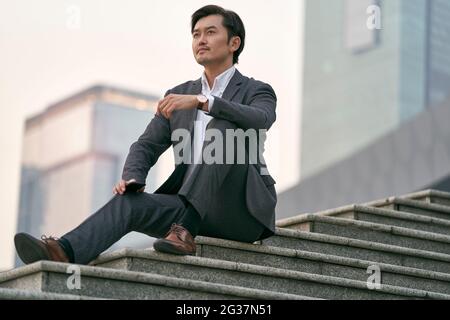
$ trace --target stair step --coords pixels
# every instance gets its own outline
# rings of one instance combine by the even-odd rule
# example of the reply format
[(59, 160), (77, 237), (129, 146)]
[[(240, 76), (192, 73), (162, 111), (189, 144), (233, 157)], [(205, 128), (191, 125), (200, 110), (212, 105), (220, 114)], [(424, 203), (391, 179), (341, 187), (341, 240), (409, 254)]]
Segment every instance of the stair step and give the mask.
[[(398, 197), (392, 197), (357, 205), (355, 204), (311, 214), (307, 214), (278, 221), (275, 235), (267, 239), (251, 244), (205, 237), (196, 237), (197, 256), (179, 256), (160, 253), (149, 249), (124, 249), (103, 254), (88, 266), (43, 261), (0, 273), (0, 299), (67, 300), (106, 299), (258, 299), (306, 300), (317, 299), (450, 299), (450, 193), (433, 190), (426, 190)], [(67, 283), (74, 275), (68, 272), (69, 268), (78, 268), (81, 278), (81, 290), (70, 290)], [(381, 288), (371, 290), (367, 281), (372, 274), (371, 267), (379, 268), (381, 272)]]
[(23, 290), (16, 289), (0, 288), (0, 300), (104, 300), (99, 298), (76, 295), (66, 294), (51, 293), (39, 291)]
[[(445, 273), (450, 273), (450, 255), (422, 250), (414, 249), (381, 243), (337, 236), (290, 229), (277, 228), (275, 235), (262, 241), (263, 245), (285, 248), (296, 249), (309, 252), (313, 252), (352, 258), (420, 269)], [(195, 241), (199, 244), (205, 243), (209, 244), (211, 238), (197, 237)], [(227, 240), (213, 239), (219, 244)]]
[(442, 205), (446, 206), (450, 206), (450, 193), (436, 190), (424, 190), (426, 191), (421, 191), (403, 196), (399, 198), (408, 199), (422, 201), (428, 203)]
[[(253, 252), (253, 256), (260, 264), (229, 261), (199, 257), (181, 257), (159, 253), (152, 250), (138, 250), (126, 249), (118, 252), (102, 255), (94, 264), (104, 267), (150, 273), (155, 273), (159, 275), (170, 276), (231, 285), (237, 285), (257, 289), (330, 299), (396, 299), (432, 298), (443, 299), (450, 299), (450, 295), (427, 291), (390, 285), (389, 281), (395, 281), (400, 284), (410, 282), (415, 282), (417, 286), (437, 289), (442, 293), (450, 293), (450, 275), (385, 265), (381, 265), (383, 279), (387, 279), (379, 290), (369, 290), (366, 281), (369, 276), (366, 272), (369, 264), (361, 261), (315, 254), (309, 254), (309, 259), (298, 257), (283, 257), (267, 254), (268, 260), (274, 258), (280, 260), (276, 267), (263, 265), (264, 257), (261, 253)], [(291, 268), (283, 267), (283, 262), (287, 262), (287, 258), (291, 260)], [(295, 250), (287, 250), (291, 253), (295, 254)], [(251, 256), (246, 259), (251, 261)]]
[(68, 278), (74, 275), (66, 273), (70, 264), (41, 261), (36, 263), (5, 272), (0, 275), (0, 287), (7, 288), (65, 294), (74, 294), (74, 291), (79, 295), (116, 299), (232, 299), (281, 299), (285, 300), (300, 299), (312, 299), (308, 297), (296, 295), (273, 292), (265, 290), (259, 290), (200, 281), (183, 279), (139, 272), (135, 272), (88, 266), (78, 265), (81, 277), (81, 289), (70, 290), (67, 285)]
[(450, 219), (450, 205), (444, 205), (440, 204), (428, 203), (427, 202), (408, 199), (398, 198), (393, 198), (386, 201), (381, 201), (373, 202), (365, 204), (367, 206), (371, 206), (381, 208), (388, 209), (405, 212), (447, 220), (448, 222)]
[[(304, 222), (305, 231), (345, 237), (388, 244), (408, 248), (413, 248), (420, 250), (450, 254), (450, 236), (404, 228), (372, 223), (340, 218), (335, 218), (316, 215), (306, 215)], [(269, 246), (274, 237), (264, 240)]]
[[(343, 209), (314, 214), (315, 215), (349, 219), (369, 222), (412, 229), (422, 231), (434, 233), (438, 233), (446, 235), (450, 235), (450, 220), (432, 217), (410, 213), (373, 207), (358, 205), (352, 205)], [(310, 223), (309, 220), (310, 215), (302, 215), (291, 218), (278, 223), (278, 227), (298, 229), (301, 230), (308, 229)]]
[[(363, 281), (367, 281), (369, 275), (367, 271), (370, 266), (378, 266), (382, 273), (382, 284), (450, 294), (450, 273), (438, 272), (417, 268), (413, 268), (387, 263), (382, 259), (375, 261), (349, 258), (322, 252), (312, 252), (308, 251), (243, 243), (210, 238), (203, 238), (201, 244), (200, 255), (204, 257), (228, 261), (239, 262), (271, 267), (286, 269)], [(403, 260), (399, 256), (397, 260)]]

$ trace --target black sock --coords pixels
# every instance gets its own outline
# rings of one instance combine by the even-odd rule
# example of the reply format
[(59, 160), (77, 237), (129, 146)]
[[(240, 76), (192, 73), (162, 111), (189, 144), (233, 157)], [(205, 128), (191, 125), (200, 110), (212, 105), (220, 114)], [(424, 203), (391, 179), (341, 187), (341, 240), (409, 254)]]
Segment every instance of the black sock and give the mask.
[(61, 246), (66, 254), (68, 258), (70, 263), (74, 263), (74, 254), (73, 249), (69, 241), (63, 237), (59, 239), (58, 242)]
[(193, 206), (189, 203), (188, 204), (183, 215), (179, 221), (177, 222), (189, 231), (193, 237), (196, 237), (199, 231), (200, 225), (202, 220), (200, 215)]

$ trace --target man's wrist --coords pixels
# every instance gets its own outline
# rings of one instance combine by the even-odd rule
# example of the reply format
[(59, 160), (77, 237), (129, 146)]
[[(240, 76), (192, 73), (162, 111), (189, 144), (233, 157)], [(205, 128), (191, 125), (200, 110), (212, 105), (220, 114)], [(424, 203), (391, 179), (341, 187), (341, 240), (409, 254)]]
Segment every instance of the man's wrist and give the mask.
[(206, 100), (208, 101), (204, 103), (202, 109), (203, 111), (208, 112), (209, 112), (209, 106), (208, 108), (209, 104), (209, 100)]
[(209, 98), (202, 94), (200, 94), (196, 96), (196, 99), (198, 103), (197, 105), (197, 109), (202, 110), (206, 112), (208, 112), (208, 110)]

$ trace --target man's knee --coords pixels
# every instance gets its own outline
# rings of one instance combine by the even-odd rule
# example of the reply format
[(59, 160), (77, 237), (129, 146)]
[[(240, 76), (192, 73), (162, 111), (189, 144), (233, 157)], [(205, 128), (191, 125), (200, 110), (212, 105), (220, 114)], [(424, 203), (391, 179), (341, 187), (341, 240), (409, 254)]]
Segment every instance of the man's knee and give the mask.
[(139, 199), (142, 194), (143, 193), (130, 192), (126, 192), (122, 195), (118, 194), (115, 195), (111, 201), (115, 205), (128, 207), (132, 210), (136, 205), (137, 204)]

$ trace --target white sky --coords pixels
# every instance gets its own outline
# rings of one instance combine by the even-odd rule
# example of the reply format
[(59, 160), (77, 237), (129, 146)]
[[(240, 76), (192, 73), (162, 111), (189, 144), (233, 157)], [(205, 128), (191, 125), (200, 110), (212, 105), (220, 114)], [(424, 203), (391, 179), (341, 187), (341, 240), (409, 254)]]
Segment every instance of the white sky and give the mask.
[[(12, 1), (0, 0), (0, 149), (3, 155), (0, 159), (0, 181), (8, 181), (7, 188), (0, 193), (0, 213), (2, 220), (0, 228), (0, 269), (10, 257), (2, 253), (9, 252), (15, 230), (20, 157), (21, 123), (25, 117), (40, 111), (50, 104), (96, 83), (110, 84), (162, 96), (166, 90), (186, 81), (199, 78), (203, 69), (196, 63), (191, 50), (190, 17), (194, 11), (206, 4), (215, 4), (234, 11), (240, 15), (246, 27), (246, 43), (237, 68), (245, 75), (271, 84), (278, 96), (277, 122), (269, 133), (266, 158), (271, 173), (277, 181), (278, 192), (296, 183), (299, 177), (300, 117), (302, 31), (302, 0), (229, 0), (225, 1), (175, 0), (70, 0)], [(80, 29), (70, 29), (74, 11), (70, 8), (80, 9)]]

